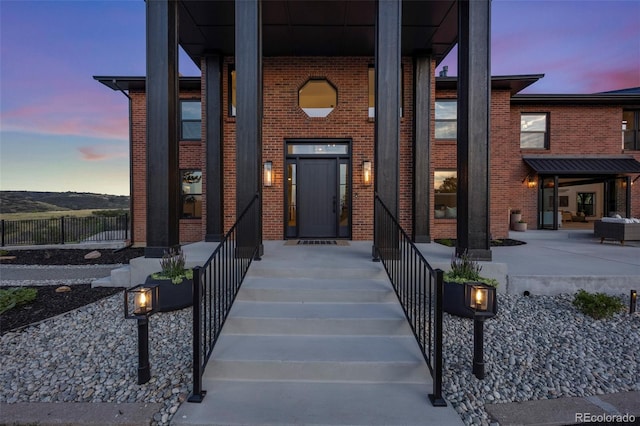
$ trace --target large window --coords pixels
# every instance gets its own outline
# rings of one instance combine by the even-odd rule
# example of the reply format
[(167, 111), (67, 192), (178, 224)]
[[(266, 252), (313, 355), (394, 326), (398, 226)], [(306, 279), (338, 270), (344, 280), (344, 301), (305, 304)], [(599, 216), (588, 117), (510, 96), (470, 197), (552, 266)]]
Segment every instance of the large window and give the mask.
[(202, 214), (202, 172), (199, 170), (182, 170), (181, 173), (182, 181), (181, 185), (182, 207), (181, 216), (184, 218), (201, 218)]
[(181, 140), (201, 140), (201, 102), (198, 100), (180, 100), (180, 113), (181, 121), (180, 136)]
[(457, 171), (434, 171), (434, 197), (435, 219), (453, 219), (457, 218)]
[(628, 150), (640, 150), (640, 111), (636, 110), (625, 110), (623, 113), (622, 129), (623, 135), (623, 149)]
[(435, 139), (457, 139), (457, 100), (436, 100), (435, 105)]
[(523, 149), (548, 149), (549, 145), (548, 136), (548, 113), (521, 113), (521, 120), (520, 147)]

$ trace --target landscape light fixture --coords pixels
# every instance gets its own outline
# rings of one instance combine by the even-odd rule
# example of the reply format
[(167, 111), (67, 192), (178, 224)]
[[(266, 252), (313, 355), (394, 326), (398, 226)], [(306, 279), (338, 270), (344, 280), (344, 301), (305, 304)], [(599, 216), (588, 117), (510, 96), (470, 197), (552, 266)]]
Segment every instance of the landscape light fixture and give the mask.
[(148, 382), (151, 376), (150, 372), (149, 353), (149, 334), (148, 330), (149, 316), (155, 313), (155, 305), (158, 299), (158, 286), (151, 286), (139, 285), (124, 291), (125, 319), (136, 319), (138, 323), (138, 384), (143, 384)]
[(474, 311), (474, 345), (472, 373), (479, 379), (483, 379), (485, 375), (485, 371), (483, 357), (483, 330), (484, 320), (495, 316), (497, 310), (496, 297), (496, 289), (492, 286), (477, 282), (471, 282), (465, 284), (464, 302), (466, 307)]
[(363, 183), (366, 185), (370, 185), (372, 181), (371, 166), (371, 161), (363, 161)]
[(273, 183), (272, 162), (268, 161), (264, 163), (263, 170), (263, 185), (266, 187), (271, 187)]
[(630, 293), (630, 298), (629, 313), (632, 314), (636, 312), (637, 300), (637, 294), (636, 290), (631, 290)]

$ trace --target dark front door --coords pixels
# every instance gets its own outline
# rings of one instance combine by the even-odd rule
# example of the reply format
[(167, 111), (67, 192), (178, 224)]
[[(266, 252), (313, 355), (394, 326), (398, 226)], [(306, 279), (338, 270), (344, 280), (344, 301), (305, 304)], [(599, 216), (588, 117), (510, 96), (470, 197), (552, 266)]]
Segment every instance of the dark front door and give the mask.
[(299, 159), (298, 164), (297, 188), (298, 192), (298, 204), (299, 238), (333, 238), (337, 236), (338, 225), (337, 220), (337, 188), (337, 159)]

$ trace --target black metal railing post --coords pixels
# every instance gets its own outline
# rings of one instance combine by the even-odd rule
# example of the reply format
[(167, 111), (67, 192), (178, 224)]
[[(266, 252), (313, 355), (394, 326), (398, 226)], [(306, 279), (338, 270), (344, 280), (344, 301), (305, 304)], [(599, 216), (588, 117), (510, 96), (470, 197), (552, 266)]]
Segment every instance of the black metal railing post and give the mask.
[(442, 351), (443, 343), (443, 311), (442, 307), (443, 295), (443, 278), (444, 272), (440, 269), (436, 269), (435, 272), (435, 311), (434, 332), (435, 336), (433, 356), (434, 356), (433, 383), (433, 394), (428, 395), (433, 406), (446, 406), (447, 404), (442, 395), (443, 355)]
[(5, 220), (1, 220), (0, 223), (1, 231), (0, 229), (1, 235), (1, 246), (5, 246)]
[(193, 269), (193, 326), (192, 330), (193, 368), (193, 390), (188, 399), (189, 402), (201, 402), (206, 392), (202, 390), (202, 362), (201, 349), (202, 345), (201, 338), (201, 323), (200, 318), (201, 314), (202, 292), (202, 287), (201, 283), (202, 277), (202, 268), (198, 266)]
[(65, 236), (64, 238), (65, 230), (64, 216), (63, 215), (60, 219), (60, 244), (64, 244), (65, 242)]

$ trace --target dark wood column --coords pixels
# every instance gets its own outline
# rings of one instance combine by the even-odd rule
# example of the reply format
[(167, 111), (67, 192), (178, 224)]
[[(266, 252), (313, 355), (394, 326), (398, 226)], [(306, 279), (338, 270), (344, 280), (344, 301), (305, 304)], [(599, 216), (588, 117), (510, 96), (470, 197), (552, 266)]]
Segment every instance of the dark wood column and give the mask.
[(222, 117), (222, 67), (220, 55), (209, 54), (205, 58), (205, 84), (206, 106), (205, 116), (206, 124), (206, 197), (206, 230), (205, 241), (221, 241), (224, 235), (223, 194), (223, 142), (221, 121)]
[[(235, 46), (236, 90), (237, 107), (236, 112), (236, 211), (238, 217), (257, 194), (261, 193), (261, 186), (260, 182), (262, 135), (261, 127), (262, 111), (262, 61), (261, 4), (260, 0), (235, 1)], [(256, 238), (262, 244), (262, 216), (260, 210), (254, 235), (246, 237)]]
[(146, 89), (147, 113), (146, 141), (147, 153), (147, 228), (145, 257), (161, 257), (165, 250), (179, 245), (179, 189), (177, 116), (178, 104), (178, 19), (177, 2), (173, 0), (155, 0), (146, 2), (147, 43), (146, 47), (147, 63)]
[(414, 57), (414, 135), (413, 158), (413, 234), (414, 242), (421, 243), (431, 242), (429, 220), (429, 215), (431, 208), (429, 202), (429, 195), (432, 191), (430, 175), (430, 145), (431, 81), (431, 57), (426, 54), (419, 54)]
[(374, 177), (376, 193), (394, 216), (398, 219), (399, 167), (399, 139), (401, 95), (401, 41), (402, 1), (377, 1), (376, 33), (375, 74), (375, 164)]
[(491, 260), (489, 211), (490, 197), (489, 163), (491, 82), (490, 63), (490, 0), (460, 0), (458, 3), (459, 13), (458, 62), (458, 87), (457, 170), (458, 185), (457, 192), (457, 254), (467, 253), (472, 257), (479, 260)]

